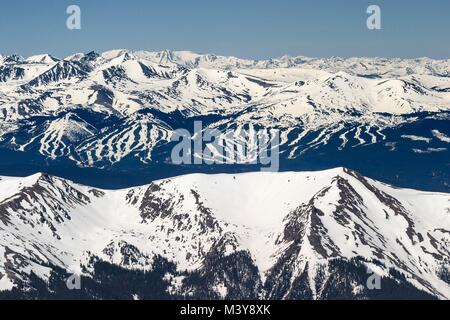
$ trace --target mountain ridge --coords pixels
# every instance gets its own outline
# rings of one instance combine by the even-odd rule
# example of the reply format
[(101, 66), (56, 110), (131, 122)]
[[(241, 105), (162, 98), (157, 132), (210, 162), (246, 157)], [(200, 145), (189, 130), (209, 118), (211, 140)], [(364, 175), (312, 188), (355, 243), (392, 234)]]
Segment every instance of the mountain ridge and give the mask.
[[(63, 162), (77, 168), (94, 168), (115, 170), (115, 166), (133, 168), (145, 168), (148, 164), (165, 163), (172, 146), (170, 141), (176, 129), (189, 129), (194, 121), (204, 121), (204, 129), (233, 130), (238, 131), (252, 128), (275, 129), (280, 131), (281, 159), (301, 161), (314, 154), (341, 154), (340, 158), (355, 157), (354, 153), (364, 153), (365, 149), (374, 148), (386, 157), (402, 158), (399, 145), (407, 146), (407, 163), (416, 162), (428, 155), (432, 165), (436, 157), (444, 159), (449, 152), (447, 143), (450, 133), (445, 125), (450, 111), (450, 67), (446, 61), (387, 59), (296, 59), (297, 63), (282, 64), (289, 58), (273, 59), (265, 63), (238, 61), (240, 59), (180, 52), (151, 52), (120, 50), (114, 50), (99, 54), (94, 52), (74, 55), (62, 60), (46, 55), (34, 56), (26, 59), (15, 56), (4, 58), (0, 64), (0, 150), (34, 154), (36, 162), (45, 163)], [(339, 165), (353, 167), (352, 163), (326, 164), (322, 168)], [(437, 167), (427, 172), (427, 176), (436, 175)], [(420, 135), (411, 129), (419, 127)], [(240, 68), (230, 66), (237, 61)], [(441, 181), (441, 189), (445, 184), (449, 181)], [(419, 138), (410, 139), (413, 134)], [(439, 136), (433, 134), (437, 129)]]
[[(450, 224), (446, 218), (450, 212), (449, 193), (433, 193), (395, 188), (364, 177), (343, 167), (319, 172), (252, 173), (236, 174), (193, 174), (155, 181), (145, 186), (120, 190), (101, 190), (75, 184), (67, 180), (39, 173), (27, 178), (1, 178), (0, 183), (0, 263), (2, 289), (12, 290), (11, 285), (30, 286), (32, 291), (34, 282), (30, 280), (31, 271), (45, 281), (52, 279), (54, 272), (77, 270), (89, 281), (96, 279), (97, 263), (103, 262), (127, 270), (153, 270), (151, 264), (160, 258), (173, 265), (162, 274), (168, 281), (166, 291), (177, 292), (180, 296), (230, 298), (241, 292), (241, 298), (262, 297), (278, 299), (327, 299), (341, 291), (350, 298), (371, 298), (376, 292), (367, 291), (360, 275), (366, 267), (383, 278), (382, 286), (399, 285), (398, 292), (428, 292), (431, 296), (448, 299), (450, 292), (444, 276), (448, 269)], [(353, 280), (329, 288), (330, 282), (346, 278), (341, 268), (350, 268)], [(245, 274), (228, 272), (241, 269)], [(381, 297), (388, 292), (380, 290)]]

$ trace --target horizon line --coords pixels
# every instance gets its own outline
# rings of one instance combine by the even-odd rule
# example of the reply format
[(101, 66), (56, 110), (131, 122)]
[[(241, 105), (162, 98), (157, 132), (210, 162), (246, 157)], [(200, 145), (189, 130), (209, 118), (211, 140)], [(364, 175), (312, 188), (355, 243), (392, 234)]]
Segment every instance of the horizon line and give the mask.
[(382, 59), (393, 60), (397, 59), (402, 60), (422, 60), (445, 61), (450, 60), (450, 57), (444, 58), (434, 58), (427, 56), (404, 57), (394, 56), (356, 56), (358, 55), (346, 56), (333, 55), (327, 56), (312, 56), (297, 54), (299, 55), (284, 54), (274, 57), (262, 58), (264, 59), (241, 57), (234, 55), (218, 54), (214, 53), (200, 52), (189, 50), (174, 50), (170, 49), (156, 50), (152, 50), (138, 49), (136, 50), (124, 48), (114, 48), (103, 51), (101, 50), (92, 50), (85, 52), (80, 51), (72, 53), (63, 57), (47, 52), (39, 53), (28, 55), (23, 55), (17, 52), (9, 54), (5, 54), (0, 51), (0, 56), (7, 57), (18, 56), (26, 60), (32, 57), (47, 55), (60, 60), (64, 60), (78, 54), (83, 54), (85, 55), (89, 53), (94, 52), (100, 55), (110, 52), (117, 51), (126, 51), (130, 53), (142, 52), (155, 53), (161, 53), (165, 52), (174, 53), (180, 53), (182, 52), (194, 54), (201, 56), (211, 56), (231, 58), (235, 58), (241, 60), (248, 60), (257, 62), (262, 61), (279, 60), (283, 58), (302, 58), (322, 60), (331, 59), (340, 59), (344, 60), (357, 59)]

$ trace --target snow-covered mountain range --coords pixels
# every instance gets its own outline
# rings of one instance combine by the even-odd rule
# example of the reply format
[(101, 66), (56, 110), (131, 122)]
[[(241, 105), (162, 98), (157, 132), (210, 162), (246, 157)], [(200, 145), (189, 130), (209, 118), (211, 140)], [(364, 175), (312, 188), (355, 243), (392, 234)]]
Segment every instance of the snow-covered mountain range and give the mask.
[[(252, 127), (275, 128), (281, 131), (281, 155), (283, 159), (314, 162), (307, 155), (329, 154), (328, 158), (334, 158), (334, 153), (340, 151), (340, 158), (360, 158), (362, 153), (380, 153), (399, 162), (439, 162), (439, 167), (428, 168), (427, 176), (441, 177), (435, 189), (446, 190), (448, 183), (440, 169), (448, 158), (450, 98), (450, 60), (362, 58), (341, 58), (318, 59), (302, 57), (288, 57), (259, 61), (212, 55), (202, 55), (189, 52), (155, 52), (115, 50), (102, 53), (77, 54), (61, 59), (48, 55), (41, 55), (24, 58), (16, 55), (0, 57), (0, 147), (12, 164), (25, 152), (33, 158), (27, 164), (39, 165), (42, 170), (50, 163), (56, 168), (54, 161), (76, 168), (137, 168), (167, 161), (170, 139), (175, 129), (190, 128), (193, 119), (202, 120), (209, 128), (228, 129), (243, 129)], [(352, 163), (324, 163), (321, 167), (343, 165), (354, 167)], [(371, 174), (362, 168), (356, 168), (366, 174)]]
[[(450, 299), (450, 260), (450, 60), (414, 59), (285, 57), (260, 61), (188, 52), (114, 50), (102, 53), (76, 54), (62, 59), (46, 54), (26, 58), (0, 55), (0, 267), (0, 298), (151, 298), (308, 299), (427, 298)], [(216, 166), (180, 166), (173, 164), (169, 155), (175, 143), (170, 141), (176, 129), (193, 130), (195, 121), (202, 121), (204, 129), (232, 130), (275, 129), (280, 131), (280, 173), (244, 172), (260, 170), (257, 166), (239, 164)], [(83, 290), (68, 291), (64, 280), (74, 272), (82, 276)], [(372, 273), (381, 277), (382, 290), (369, 290), (365, 282)]]
[[(0, 289), (4, 297), (46, 297), (51, 294), (42, 290), (42, 281), (53, 286), (53, 297), (63, 297), (67, 292), (64, 281), (72, 272), (83, 275), (81, 296), (93, 298), (111, 297), (112, 291), (104, 295), (94, 289), (100, 282), (107, 292), (109, 282), (120, 280), (118, 294), (123, 298), (148, 298), (145, 292), (152, 291), (153, 297), (194, 298), (356, 299), (379, 298), (450, 298), (450, 194), (422, 192), (410, 189), (399, 189), (364, 177), (350, 169), (337, 168), (318, 172), (304, 172), (224, 174), (193, 174), (156, 181), (149, 185), (112, 191), (96, 189), (44, 174), (37, 174), (23, 178), (2, 177), (0, 181)], [(381, 290), (369, 290), (365, 282), (373, 274), (381, 276)], [(152, 277), (153, 285), (141, 288), (138, 274), (145, 271), (145, 281)], [(106, 278), (102, 281), (102, 275), (108, 271)]]

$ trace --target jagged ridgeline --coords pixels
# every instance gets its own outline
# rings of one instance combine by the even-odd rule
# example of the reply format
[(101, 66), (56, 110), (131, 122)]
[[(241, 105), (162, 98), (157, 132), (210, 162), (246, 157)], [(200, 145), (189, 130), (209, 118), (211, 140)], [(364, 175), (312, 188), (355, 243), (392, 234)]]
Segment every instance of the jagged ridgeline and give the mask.
[[(37, 174), (23, 178), (2, 177), (0, 181), (0, 299), (7, 299), (328, 299), (449, 299), (450, 194), (427, 192), (398, 188), (367, 178), (352, 170), (338, 168), (330, 170), (307, 172), (220, 174), (194, 174), (155, 181), (149, 185), (117, 190), (102, 190), (44, 174)], [(80, 290), (69, 290), (66, 281), (75, 274), (80, 276)]]
[(77, 54), (61, 59), (46, 55), (33, 56), (25, 59), (19, 56), (0, 56), (0, 174), (22, 176), (40, 172), (49, 172), (84, 184), (107, 188), (117, 188), (144, 184), (151, 180), (193, 172), (230, 172), (253, 171), (258, 169), (248, 165), (220, 166), (173, 166), (170, 156), (174, 144), (169, 141), (177, 128), (192, 130), (194, 121), (202, 121), (205, 129), (232, 130), (247, 130), (251, 128), (276, 129), (280, 131), (281, 171), (318, 170), (344, 166), (358, 171), (367, 176), (396, 185), (432, 191), (449, 192), (449, 149), (450, 65), (449, 60), (360, 58), (342, 59), (318, 59), (303, 57), (285, 57), (263, 61), (257, 61), (188, 52), (152, 52), (115, 50), (102, 53)]

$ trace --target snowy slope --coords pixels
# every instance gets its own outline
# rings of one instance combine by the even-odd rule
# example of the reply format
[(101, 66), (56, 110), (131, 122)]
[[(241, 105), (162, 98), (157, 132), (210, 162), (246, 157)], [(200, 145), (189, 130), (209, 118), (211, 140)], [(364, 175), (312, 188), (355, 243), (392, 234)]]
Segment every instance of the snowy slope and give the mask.
[[(250, 126), (281, 129), (282, 145), (289, 158), (297, 158), (303, 151), (326, 145), (331, 138), (341, 137), (340, 150), (355, 144), (359, 146), (385, 142), (385, 131), (415, 121), (414, 117), (408, 119), (404, 118), (419, 113), (439, 114), (450, 110), (449, 61), (425, 59), (338, 58), (324, 59), (286, 56), (265, 61), (258, 61), (181, 51), (150, 52), (122, 50), (113, 50), (99, 54), (94, 52), (73, 55), (61, 60), (49, 55), (32, 56), (26, 59), (18, 56), (5, 56), (0, 61), (0, 145), (10, 150), (41, 153), (42, 158), (70, 160), (82, 167), (109, 167), (130, 155), (147, 164), (152, 158), (155, 146), (167, 144), (174, 129), (185, 126), (185, 120), (197, 116), (209, 123), (210, 127), (222, 129)], [(68, 112), (93, 114), (82, 120), (66, 116)], [(179, 113), (184, 118), (168, 123), (167, 118)], [(73, 136), (69, 150), (64, 137)], [(117, 121), (104, 122), (104, 117), (115, 117)], [(310, 140), (304, 138), (317, 133), (317, 138)], [(142, 154), (142, 146), (146, 146), (148, 153)], [(211, 124), (211, 115), (219, 119)], [(130, 127), (136, 129), (134, 134), (129, 133)], [(441, 150), (447, 147), (432, 147)], [(152, 128), (139, 130), (144, 126)]]
[[(224, 257), (243, 252), (249, 255), (257, 269), (267, 297), (296, 298), (296, 283), (306, 275), (312, 299), (326, 298), (324, 286), (335, 275), (323, 270), (338, 260), (347, 261), (358, 258), (373, 272), (389, 278), (392, 269), (404, 275), (403, 282), (439, 298), (450, 299), (450, 287), (444, 275), (450, 267), (450, 195), (397, 188), (368, 179), (350, 170), (339, 168), (318, 172), (306, 172), (227, 174), (206, 175), (194, 174), (157, 181), (145, 186), (114, 191), (94, 189), (51, 176), (38, 174), (25, 178), (1, 177), (0, 185), (0, 289), (8, 291), (32, 271), (46, 280), (53, 265), (68, 270), (78, 270), (85, 265), (88, 274), (90, 258), (94, 256), (122, 267), (149, 270), (154, 257), (158, 255), (174, 262), (179, 270), (208, 272), (209, 260), (218, 254)], [(231, 290), (231, 283), (216, 276), (221, 293)]]

